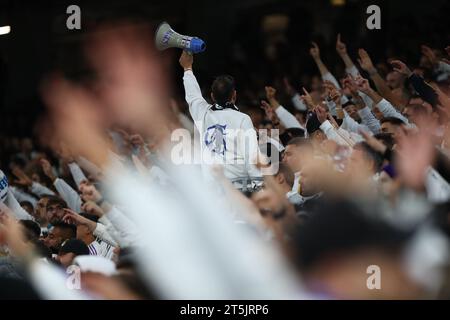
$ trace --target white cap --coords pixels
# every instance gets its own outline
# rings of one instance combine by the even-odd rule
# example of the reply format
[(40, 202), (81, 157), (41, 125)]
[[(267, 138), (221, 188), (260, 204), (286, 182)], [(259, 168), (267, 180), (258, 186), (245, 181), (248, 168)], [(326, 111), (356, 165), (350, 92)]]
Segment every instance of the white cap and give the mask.
[(4, 202), (8, 193), (8, 181), (6, 175), (0, 169), (0, 202)]
[(117, 273), (115, 263), (108, 259), (101, 256), (91, 255), (81, 255), (74, 258), (73, 264), (79, 266), (82, 272), (91, 272), (100, 273), (107, 276), (111, 276)]

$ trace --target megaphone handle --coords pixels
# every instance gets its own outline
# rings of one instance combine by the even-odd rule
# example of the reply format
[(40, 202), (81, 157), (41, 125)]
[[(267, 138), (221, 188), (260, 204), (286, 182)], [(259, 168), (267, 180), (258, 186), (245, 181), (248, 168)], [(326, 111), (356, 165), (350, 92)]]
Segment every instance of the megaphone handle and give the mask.
[(193, 52), (192, 52), (188, 50), (184, 50), (187, 54), (192, 55), (193, 55)]

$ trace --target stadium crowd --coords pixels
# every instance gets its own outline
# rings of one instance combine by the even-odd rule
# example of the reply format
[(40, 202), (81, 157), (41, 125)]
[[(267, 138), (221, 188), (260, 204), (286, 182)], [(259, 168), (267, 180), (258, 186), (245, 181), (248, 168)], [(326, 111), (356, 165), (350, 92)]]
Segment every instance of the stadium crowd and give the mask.
[[(312, 42), (307, 63), (315, 64), (319, 73), (306, 87), (296, 88), (287, 77), (280, 84), (265, 83), (258, 92), (245, 94), (255, 101), (263, 93), (259, 108), (240, 108), (239, 84), (229, 75), (218, 76), (210, 85), (195, 77), (195, 56), (185, 51), (180, 56), (186, 104), (172, 96), (164, 65), (142, 26), (127, 25), (110, 29), (106, 27), (87, 37), (83, 52), (96, 76), (77, 84), (56, 73), (45, 79), (41, 92), (48, 111), (35, 130), (40, 137), (1, 136), (0, 279), (0, 297), (36, 299), (383, 299), (450, 298), (450, 48), (417, 47), (417, 66), (394, 58), (373, 62), (368, 51), (348, 52), (344, 37), (336, 36), (336, 52), (345, 67), (344, 74), (333, 74), (321, 57), (321, 48)], [(289, 97), (288, 105), (280, 105), (280, 96)], [(199, 88), (211, 85), (207, 93)], [(199, 149), (200, 158), (191, 157)]]

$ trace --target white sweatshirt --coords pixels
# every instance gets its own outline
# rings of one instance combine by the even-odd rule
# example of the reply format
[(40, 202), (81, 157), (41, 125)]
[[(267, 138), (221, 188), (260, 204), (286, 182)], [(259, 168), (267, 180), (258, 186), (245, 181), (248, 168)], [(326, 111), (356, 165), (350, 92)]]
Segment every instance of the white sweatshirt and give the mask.
[[(261, 173), (255, 167), (256, 156), (259, 151), (257, 137), (252, 121), (248, 115), (233, 109), (228, 109), (213, 111), (211, 106), (202, 96), (199, 85), (192, 71), (188, 70), (184, 74), (183, 78), (185, 90), (185, 97), (188, 104), (190, 113), (200, 134), (200, 141), (202, 156), (206, 153), (211, 152), (218, 163), (224, 164), (224, 173), (227, 178), (232, 179), (251, 177), (260, 177)], [(205, 157), (200, 160), (204, 163)]]

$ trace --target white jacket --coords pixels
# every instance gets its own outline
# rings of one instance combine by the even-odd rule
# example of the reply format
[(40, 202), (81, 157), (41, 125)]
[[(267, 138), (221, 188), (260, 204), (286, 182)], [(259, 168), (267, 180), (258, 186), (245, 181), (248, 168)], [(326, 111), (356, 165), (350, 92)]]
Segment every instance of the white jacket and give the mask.
[(184, 74), (183, 78), (185, 90), (185, 97), (188, 104), (190, 113), (199, 132), (202, 155), (201, 163), (204, 163), (207, 156), (206, 153), (212, 153), (216, 163), (224, 164), (224, 173), (227, 178), (232, 179), (247, 177), (260, 177), (261, 173), (254, 166), (256, 156), (259, 151), (257, 137), (252, 121), (248, 115), (233, 109), (227, 109), (214, 111), (210, 109), (213, 107), (202, 97), (201, 91), (197, 81), (192, 71), (188, 70)]

